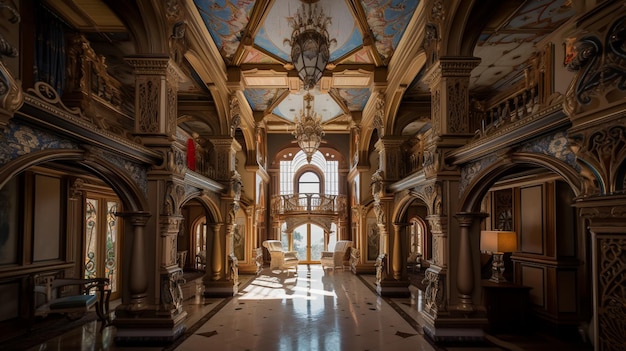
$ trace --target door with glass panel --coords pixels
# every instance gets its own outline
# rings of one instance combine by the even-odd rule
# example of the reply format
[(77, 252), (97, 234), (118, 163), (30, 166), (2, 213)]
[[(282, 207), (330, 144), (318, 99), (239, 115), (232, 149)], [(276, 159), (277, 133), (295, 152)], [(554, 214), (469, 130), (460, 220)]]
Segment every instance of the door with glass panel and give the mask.
[(121, 228), (120, 221), (115, 215), (115, 213), (121, 211), (119, 199), (89, 195), (86, 200), (85, 209), (84, 274), (84, 278), (106, 277), (110, 279), (111, 298), (116, 298), (119, 296), (120, 270), (121, 266), (119, 261), (120, 251), (120, 232)]
[(321, 253), (324, 249), (324, 232), (321, 227), (310, 223), (309, 223), (298, 226), (293, 232), (293, 250), (297, 252), (300, 262), (305, 263), (319, 263), (321, 257)]

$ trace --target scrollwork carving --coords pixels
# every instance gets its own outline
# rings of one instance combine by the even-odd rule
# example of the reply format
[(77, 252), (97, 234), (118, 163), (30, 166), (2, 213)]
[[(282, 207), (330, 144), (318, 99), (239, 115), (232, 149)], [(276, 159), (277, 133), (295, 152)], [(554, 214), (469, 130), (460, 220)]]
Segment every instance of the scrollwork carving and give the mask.
[[(619, 91), (622, 98), (626, 89), (626, 44), (626, 17), (621, 17), (613, 23), (606, 34), (606, 38), (603, 43), (596, 35), (588, 35), (575, 42), (567, 60), (567, 68), (571, 71), (581, 71), (573, 81), (568, 90), (564, 107), (567, 113), (572, 116), (579, 112), (586, 105), (592, 108), (600, 107), (605, 100), (610, 101), (615, 99), (615, 90)], [(598, 103), (591, 104), (596, 99)]]

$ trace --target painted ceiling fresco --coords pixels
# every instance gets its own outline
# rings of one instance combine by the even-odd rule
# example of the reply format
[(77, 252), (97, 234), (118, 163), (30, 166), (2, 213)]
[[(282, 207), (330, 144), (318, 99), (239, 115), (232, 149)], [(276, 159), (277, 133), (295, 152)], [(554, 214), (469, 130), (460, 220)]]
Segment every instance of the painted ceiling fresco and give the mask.
[[(293, 29), (289, 24), (288, 20), (303, 3), (299, 0), (275, 0), (261, 17), (263, 21), (257, 24), (251, 23), (250, 18), (255, 16), (255, 0), (194, 0), (198, 12), (212, 39), (227, 65), (241, 65), (252, 66), (256, 64), (268, 66), (275, 65), (274, 71), (279, 71), (289, 64), (291, 48), (289, 42)], [(373, 67), (376, 61), (373, 56), (378, 55), (384, 64), (392, 57), (408, 23), (414, 15), (420, 0), (364, 0), (360, 2), (364, 14), (363, 23), (359, 23), (354, 11), (349, 8), (347, 0), (320, 0), (316, 3), (330, 19), (328, 30), (330, 37), (336, 40), (336, 44), (330, 46), (330, 62), (333, 66), (342, 65), (369, 65)], [(330, 94), (328, 87), (322, 90), (319, 85), (310, 92), (314, 97), (314, 109), (326, 121), (345, 115), (346, 111), (363, 111), (370, 96), (369, 86), (371, 78), (355, 77), (350, 81), (345, 75), (337, 79), (333, 78), (331, 88), (338, 94)], [(292, 122), (297, 113), (303, 108), (304, 91), (293, 91), (289, 94), (283, 94), (288, 85), (279, 87), (257, 80), (258, 85), (247, 85), (244, 94), (252, 110), (269, 113), (268, 108), (274, 105), (270, 113), (288, 122)], [(246, 32), (253, 32), (253, 45), (248, 47), (240, 62), (236, 62), (236, 54), (242, 44), (243, 37)], [(372, 33), (376, 43), (375, 54), (364, 47), (362, 28), (368, 28), (368, 33)]]

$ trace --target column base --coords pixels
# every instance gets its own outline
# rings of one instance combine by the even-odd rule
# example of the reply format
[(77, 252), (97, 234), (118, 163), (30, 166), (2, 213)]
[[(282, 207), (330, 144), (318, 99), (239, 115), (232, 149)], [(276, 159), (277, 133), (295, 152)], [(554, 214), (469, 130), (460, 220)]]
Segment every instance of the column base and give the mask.
[(410, 296), (410, 292), (409, 288), (410, 282), (407, 280), (382, 280), (380, 284), (376, 288), (378, 295), (388, 297), (406, 297)]
[(423, 328), (424, 334), (436, 343), (440, 344), (475, 343), (480, 343), (484, 342), (484, 329), (488, 324), (487, 317), (483, 311), (477, 311), (470, 315), (456, 311), (449, 311), (434, 318), (426, 313), (422, 313), (426, 322)]
[(241, 274), (250, 275), (255, 275), (257, 274), (259, 270), (256, 264), (245, 264), (239, 263), (238, 267), (238, 271), (241, 276)]
[(355, 274), (375, 274), (376, 272), (376, 268), (373, 262), (369, 264), (357, 264), (355, 267), (351, 267), (351, 271)]
[(225, 281), (215, 281), (205, 282), (204, 293), (204, 298), (217, 297), (229, 297), (233, 296), (238, 293), (238, 284), (236, 284), (232, 281), (228, 281), (224, 280)]
[(116, 333), (114, 339), (116, 345), (123, 346), (163, 346), (171, 343), (183, 334), (186, 329), (184, 322), (187, 317), (187, 312), (183, 311), (174, 316), (167, 316), (159, 314), (157, 310), (145, 310), (138, 312), (130, 312), (122, 310), (116, 310), (116, 316), (112, 323), (116, 328)]

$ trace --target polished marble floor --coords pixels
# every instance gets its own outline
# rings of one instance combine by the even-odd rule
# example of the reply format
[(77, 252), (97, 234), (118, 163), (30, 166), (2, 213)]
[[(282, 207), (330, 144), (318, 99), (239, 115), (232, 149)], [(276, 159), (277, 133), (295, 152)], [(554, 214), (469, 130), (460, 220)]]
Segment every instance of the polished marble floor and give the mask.
[(358, 276), (342, 270), (326, 272), (318, 265), (299, 265), (297, 274), (264, 269), (258, 277), (244, 276), (239, 294), (231, 298), (191, 298), (185, 301), (185, 309), (189, 315), (186, 334), (168, 347), (121, 347), (114, 344), (115, 327), (107, 327), (100, 333), (98, 322), (90, 322), (61, 336), (35, 346), (27, 350), (82, 350), (132, 350), (136, 351), (149, 350), (261, 350), (281, 351), (300, 350), (315, 351), (348, 350), (352, 351), (379, 350), (413, 350), (417, 351), (446, 350), (478, 351), (523, 350), (513, 345), (502, 347), (496, 346), (438, 347), (431, 344), (423, 335), (418, 309), (421, 301), (407, 298), (389, 299), (380, 297), (372, 290), (374, 276)]

